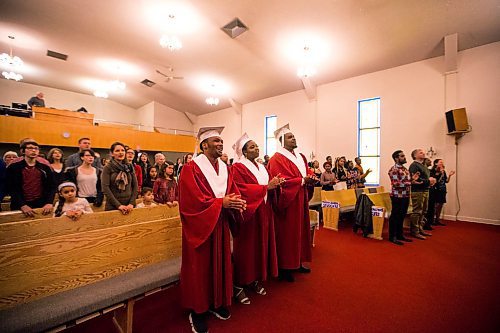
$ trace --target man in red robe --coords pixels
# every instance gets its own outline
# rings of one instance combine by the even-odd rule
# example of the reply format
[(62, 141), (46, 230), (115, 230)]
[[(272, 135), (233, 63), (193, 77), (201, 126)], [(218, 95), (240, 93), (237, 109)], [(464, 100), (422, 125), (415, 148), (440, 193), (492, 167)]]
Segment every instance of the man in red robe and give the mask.
[(182, 262), (180, 279), (183, 306), (190, 310), (189, 319), (193, 332), (207, 332), (206, 313), (210, 312), (220, 319), (226, 320), (230, 318), (230, 313), (227, 307), (231, 304), (233, 284), (230, 245), (230, 224), (235, 225), (237, 221), (241, 219), (241, 213), (245, 210), (246, 205), (234, 183), (232, 176), (227, 167), (219, 158), (222, 154), (223, 148), (223, 141), (220, 136), (223, 127), (216, 128), (200, 128), (198, 135), (201, 153), (182, 168), (179, 186), (179, 206), (182, 224)]
[(306, 262), (311, 262), (312, 258), (310, 234), (310, 225), (307, 186), (312, 186), (317, 179), (307, 165), (305, 155), (293, 152), (297, 146), (296, 141), (287, 124), (273, 133), (280, 143), (277, 151), (269, 161), (268, 166), (271, 176), (281, 175), (285, 180), (278, 195), (275, 220), (278, 266), (280, 279), (293, 282), (294, 278), (292, 272), (297, 270), (302, 273), (309, 273), (311, 269), (302, 265)]
[(247, 204), (247, 208), (243, 214), (244, 221), (234, 238), (233, 245), (235, 299), (242, 304), (251, 304), (244, 291), (244, 287), (248, 287), (260, 295), (265, 295), (266, 291), (260, 282), (267, 280), (268, 275), (276, 277), (278, 273), (274, 225), (274, 214), (272, 209), (271, 202), (275, 197), (275, 189), (285, 180), (277, 176), (271, 179), (265, 167), (255, 161), (259, 154), (258, 145), (245, 134), (233, 145), (236, 157), (232, 170), (234, 179), (243, 198)]

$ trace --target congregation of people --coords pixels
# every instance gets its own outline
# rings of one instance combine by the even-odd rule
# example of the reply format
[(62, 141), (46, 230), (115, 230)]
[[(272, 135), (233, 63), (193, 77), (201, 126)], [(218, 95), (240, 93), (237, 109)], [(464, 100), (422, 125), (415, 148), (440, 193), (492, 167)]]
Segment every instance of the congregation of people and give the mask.
[[(193, 332), (208, 332), (207, 317), (210, 313), (223, 320), (231, 318), (229, 307), (233, 301), (246, 305), (251, 304), (252, 295), (267, 295), (264, 283), (269, 277), (293, 283), (297, 274), (311, 273), (312, 252), (309, 213), (309, 201), (316, 186), (326, 191), (364, 188), (371, 169), (364, 170), (360, 156), (350, 161), (343, 156), (333, 159), (330, 155), (322, 165), (316, 160), (308, 163), (306, 157), (297, 151), (297, 140), (287, 124), (274, 132), (278, 143), (276, 154), (261, 159), (259, 145), (245, 133), (233, 146), (234, 159), (228, 159), (221, 134), (224, 127), (200, 128), (198, 135), (198, 154), (188, 153), (173, 162), (167, 161), (163, 153), (155, 153), (153, 161), (147, 152), (137, 151), (120, 142), (112, 143), (108, 157), (101, 157), (91, 147), (91, 139), (86, 137), (78, 140), (78, 152), (65, 158), (62, 149), (51, 148), (44, 159), (37, 141), (29, 137), (20, 141), (20, 155), (12, 151), (6, 152), (1, 162), (4, 185), (1, 195), (10, 195), (11, 210), (21, 210), (27, 217), (34, 216), (36, 208), (41, 208), (43, 214), (78, 221), (80, 217), (103, 205), (105, 211), (116, 210), (129, 215), (134, 209), (164, 205), (179, 208), (182, 225), (182, 261), (180, 282), (183, 306), (190, 311), (188, 316)], [(416, 149), (411, 154), (413, 162), (408, 169), (404, 166), (407, 162), (405, 154), (399, 149), (392, 154), (394, 164), (388, 172), (391, 183), (391, 195), (392, 210), (389, 221), (389, 240), (399, 246), (412, 241), (409, 237), (425, 241), (435, 225), (444, 225), (440, 218), (446, 198), (446, 185), (455, 172), (446, 173), (442, 159), (437, 159), (429, 165), (423, 149)], [(410, 235), (404, 235), (402, 224), (412, 203)], [(138, 197), (143, 200), (136, 205)]]

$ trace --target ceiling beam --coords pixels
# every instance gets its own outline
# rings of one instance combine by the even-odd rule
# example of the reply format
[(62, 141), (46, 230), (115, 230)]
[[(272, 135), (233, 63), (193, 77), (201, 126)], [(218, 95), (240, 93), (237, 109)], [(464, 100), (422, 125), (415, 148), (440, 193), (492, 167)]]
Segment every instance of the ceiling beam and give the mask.
[(311, 83), (310, 79), (307, 77), (301, 77), (301, 80), (305, 90), (305, 92), (310, 101), (316, 100), (316, 87), (315, 85)]
[(453, 73), (458, 71), (457, 57), (458, 53), (458, 33), (448, 35), (444, 37), (445, 59), (445, 74)]
[(196, 124), (197, 122), (197, 116), (191, 113), (187, 112), (183, 112), (192, 125)]
[(242, 113), (242, 104), (237, 102), (231, 98), (228, 99), (231, 105), (238, 115)]

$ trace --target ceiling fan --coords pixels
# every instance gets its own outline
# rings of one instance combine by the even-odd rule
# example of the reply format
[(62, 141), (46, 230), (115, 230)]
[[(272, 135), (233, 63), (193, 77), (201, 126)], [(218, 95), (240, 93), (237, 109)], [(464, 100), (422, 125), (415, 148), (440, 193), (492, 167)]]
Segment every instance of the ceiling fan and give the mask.
[[(161, 71), (157, 69), (156, 68), (156, 72), (161, 75), (165, 77), (166, 78), (165, 82), (170, 82), (171, 80), (178, 79), (184, 79), (184, 77), (180, 76), (175, 76), (168, 74), (166, 74)], [(167, 69), (169, 72), (173, 72), (173, 68), (172, 67), (168, 67)]]

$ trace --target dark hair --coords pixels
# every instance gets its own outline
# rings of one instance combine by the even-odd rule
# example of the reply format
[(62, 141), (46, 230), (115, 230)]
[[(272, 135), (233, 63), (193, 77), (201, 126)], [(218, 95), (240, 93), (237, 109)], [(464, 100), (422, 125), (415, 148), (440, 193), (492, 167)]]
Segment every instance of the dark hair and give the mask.
[(85, 152), (89, 152), (94, 158), (95, 156), (95, 152), (91, 149), (83, 149), (79, 154), (80, 158), (83, 158), (85, 154)]
[[(62, 210), (65, 202), (65, 198), (61, 195), (60, 191), (58, 191), (58, 205), (54, 213), (55, 218), (56, 217), (60, 217), (62, 214)], [(61, 188), (61, 189), (62, 190), (64, 187)], [(75, 190), (76, 191), (77, 191), (76, 187)], [(66, 185), (65, 187), (67, 187)]]
[(63, 158), (63, 153), (61, 149), (57, 148), (51, 148), (48, 153), (48, 157), (47, 159), (51, 164), (55, 162), (54, 161), (53, 156), (54, 152), (58, 151), (62, 154), (60, 163), (64, 163)]
[(164, 164), (168, 166), (170, 165), (174, 166), (176, 164), (174, 162), (167, 160), (166, 160)]
[(143, 187), (141, 191), (141, 195), (143, 195), (143, 196), (148, 192), (153, 192), (153, 189), (149, 187)]
[(30, 140), (28, 140), (21, 143), (20, 148), (23, 152), (26, 148), (26, 146), (30, 144), (34, 146), (39, 147), (39, 145), (36, 141)]
[(203, 146), (202, 148), (203, 143), (209, 142), (208, 141), (208, 139), (204, 139), (206, 140), (201, 141), (199, 145), (200, 152), (203, 153)]
[(327, 164), (328, 165), (332, 167), (332, 163), (331, 163), (327, 161), (323, 163), (323, 168), (326, 168)]
[(187, 162), (187, 158), (189, 155), (193, 156), (193, 153), (188, 153), (184, 155), (183, 160), (183, 164), (186, 164)]
[(329, 154), (327, 157), (326, 155), (326, 160), (330, 159), (328, 158), (332, 159), (332, 158)]
[(116, 147), (116, 146), (120, 146), (124, 147), (124, 150), (126, 146), (123, 143), (119, 142), (115, 142), (111, 145), (110, 150), (112, 153)]
[(394, 160), (400, 156), (398, 155), (404, 151), (400, 150), (396, 150), (396, 151), (392, 153), (392, 156), (393, 160)]
[(420, 149), (416, 149), (412, 151), (411, 156), (414, 161), (416, 158), (416, 154), (419, 150)]
[(439, 159), (435, 159), (433, 162), (433, 166), (437, 166), (438, 162), (443, 159), (437, 158)]
[(251, 142), (251, 140), (249, 141), (247, 141), (242, 148), (242, 152), (245, 153), (247, 151), (249, 142)]
[(83, 137), (78, 140), (78, 144), (79, 144), (84, 140), (89, 140), (90, 142), (91, 139), (87, 137)]

